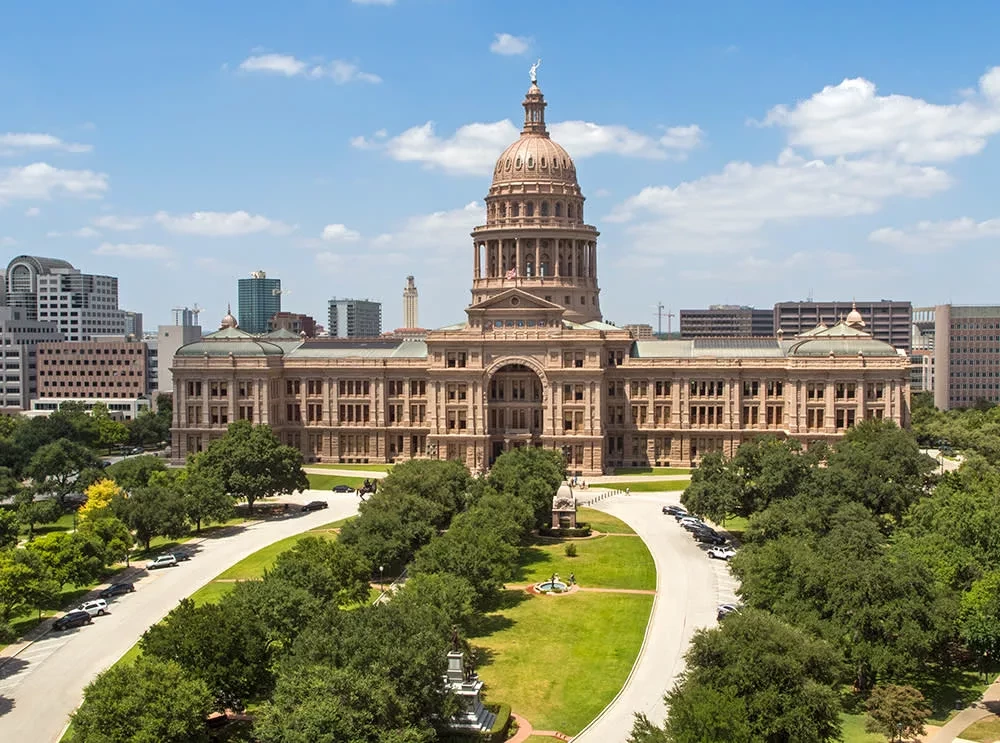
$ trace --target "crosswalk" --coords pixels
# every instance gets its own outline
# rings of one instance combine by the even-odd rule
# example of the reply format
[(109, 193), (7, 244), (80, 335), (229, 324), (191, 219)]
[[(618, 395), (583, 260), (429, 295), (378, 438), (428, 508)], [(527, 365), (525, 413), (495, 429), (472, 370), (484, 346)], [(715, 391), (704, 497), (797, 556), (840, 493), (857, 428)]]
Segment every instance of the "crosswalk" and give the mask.
[(12, 697), (12, 693), (28, 674), (32, 672), (54, 653), (69, 642), (80, 628), (72, 630), (50, 634), (32, 643), (14, 657), (5, 660), (0, 667), (0, 696)]

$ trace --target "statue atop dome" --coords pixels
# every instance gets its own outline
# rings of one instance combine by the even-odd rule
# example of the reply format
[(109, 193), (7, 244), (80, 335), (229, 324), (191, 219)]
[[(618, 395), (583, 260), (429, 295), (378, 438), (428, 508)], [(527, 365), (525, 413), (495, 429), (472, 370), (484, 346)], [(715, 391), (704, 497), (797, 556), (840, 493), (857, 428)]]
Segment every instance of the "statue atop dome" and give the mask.
[(530, 80), (532, 84), (537, 84), (537, 71), (541, 64), (541, 59), (539, 58), (535, 63), (530, 66), (529, 74)]

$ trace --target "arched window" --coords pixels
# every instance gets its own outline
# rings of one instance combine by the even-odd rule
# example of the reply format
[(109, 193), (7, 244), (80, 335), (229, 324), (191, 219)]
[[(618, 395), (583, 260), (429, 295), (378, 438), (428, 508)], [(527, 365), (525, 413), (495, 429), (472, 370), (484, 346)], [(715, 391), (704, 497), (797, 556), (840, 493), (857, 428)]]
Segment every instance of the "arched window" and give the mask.
[(574, 217), (574, 207), (572, 204), (568, 204), (567, 207), (567, 217), (571, 219)]
[(532, 156), (527, 157), (527, 167), (530, 168), (534, 168), (534, 161)]
[(512, 206), (512, 217), (516, 217), (520, 216), (520, 208), (519, 204), (515, 202)]
[(521, 167), (521, 159), (519, 156), (515, 161), (515, 169), (520, 169)]
[(549, 205), (547, 201), (543, 201), (541, 204), (541, 210), (540, 214), (543, 218), (549, 216)]
[(540, 159), (540, 167), (544, 169), (546, 166), (546, 159), (543, 155)]
[(535, 276), (534, 265), (534, 260), (530, 257), (526, 259), (525, 272), (526, 276), (531, 277)]
[(539, 276), (551, 276), (550, 259), (548, 254), (542, 254), (541, 257)]
[(558, 201), (555, 205), (555, 216), (557, 217), (561, 217), (562, 215), (562, 203)]
[(534, 217), (534, 202), (530, 201), (526, 203), (526, 216), (530, 217)]

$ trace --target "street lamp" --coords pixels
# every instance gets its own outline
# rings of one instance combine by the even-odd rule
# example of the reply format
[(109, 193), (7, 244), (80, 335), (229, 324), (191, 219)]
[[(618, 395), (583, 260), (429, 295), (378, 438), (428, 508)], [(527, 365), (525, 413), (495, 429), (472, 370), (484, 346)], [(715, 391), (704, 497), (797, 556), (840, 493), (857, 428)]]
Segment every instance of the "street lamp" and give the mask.
[(384, 583), (383, 578), (384, 566), (380, 564), (379, 568), (380, 574), (380, 593), (384, 593)]

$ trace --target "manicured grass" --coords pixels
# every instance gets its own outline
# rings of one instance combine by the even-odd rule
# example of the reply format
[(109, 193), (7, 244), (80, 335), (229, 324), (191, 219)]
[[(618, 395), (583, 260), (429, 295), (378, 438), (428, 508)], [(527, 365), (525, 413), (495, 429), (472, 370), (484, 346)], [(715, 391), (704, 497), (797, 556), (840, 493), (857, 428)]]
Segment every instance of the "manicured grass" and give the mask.
[(325, 469), (358, 471), (379, 472), (389, 472), (394, 465), (390, 464), (333, 464), (325, 463), (323, 464), (305, 464), (304, 467), (308, 468)]
[[(54, 522), (43, 524), (36, 524), (33, 531), (34, 538), (36, 537), (55, 532), (69, 532), (73, 530), (74, 522), (74, 512), (68, 512), (63, 514)], [(28, 537), (29, 531), (26, 526), (21, 526), (20, 535), (23, 539)]]
[[(556, 597), (533, 596), (521, 591), (508, 591), (502, 608), (486, 617), (482, 632), (471, 640), (481, 658), (478, 668), (490, 701), (509, 703), (513, 710), (526, 717), (535, 729), (556, 730), (574, 736), (611, 701), (625, 682), (639, 651), (652, 605), (652, 595), (626, 594), (578, 593)], [(640, 540), (619, 538), (631, 542)]]
[(623, 490), (627, 488), (633, 493), (640, 492), (660, 492), (681, 491), (687, 488), (690, 482), (686, 480), (644, 480), (642, 481), (614, 481), (595, 484), (591, 487), (598, 488), (605, 488)]
[(327, 475), (311, 474), (307, 473), (310, 488), (318, 490), (331, 490), (333, 486), (341, 484), (347, 485), (355, 489), (361, 487), (365, 478), (333, 475)]
[(843, 739), (844, 743), (885, 743), (886, 739), (884, 735), (865, 732), (865, 714), (847, 714), (841, 713)]
[[(517, 583), (535, 583), (550, 579), (554, 572), (565, 581), (573, 573), (579, 586), (591, 588), (608, 588), (654, 590), (656, 585), (655, 567), (648, 549), (640, 538), (625, 536), (603, 536), (590, 539), (572, 540), (555, 540), (541, 539), (531, 546), (522, 550), (517, 579)], [(577, 557), (567, 557), (564, 550), (567, 543), (573, 543), (577, 549)]]
[(599, 510), (584, 507), (578, 509), (577, 516), (578, 522), (585, 522), (594, 530), (602, 533), (619, 534), (635, 534), (634, 530), (622, 521)]
[(981, 743), (992, 743), (1000, 739), (1000, 717), (992, 715), (974, 723), (958, 736), (965, 740), (977, 741)]
[(329, 539), (336, 539), (337, 533), (331, 530), (343, 524), (346, 519), (321, 526), (304, 533), (291, 536), (273, 543), (250, 555), (217, 576), (215, 580), (240, 580), (253, 579), (262, 577), (265, 571), (272, 566), (280, 553), (292, 548), (299, 541), (307, 536), (319, 536)]
[(687, 475), (691, 474), (692, 470), (688, 468), (672, 467), (620, 467), (613, 470), (613, 475), (651, 475), (655, 476), (672, 475)]
[(236, 585), (236, 581), (228, 582), (222, 582), (217, 580), (213, 580), (190, 595), (190, 599), (197, 605), (201, 605), (211, 603), (216, 603), (233, 590)]
[(748, 520), (744, 517), (734, 516), (730, 516), (725, 519), (721, 526), (728, 531), (737, 539), (741, 541), (748, 524)]

